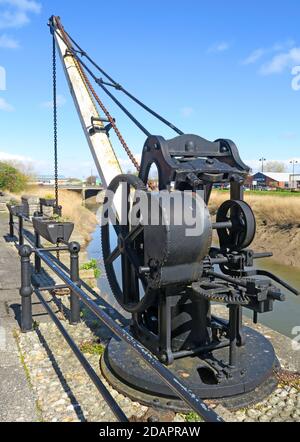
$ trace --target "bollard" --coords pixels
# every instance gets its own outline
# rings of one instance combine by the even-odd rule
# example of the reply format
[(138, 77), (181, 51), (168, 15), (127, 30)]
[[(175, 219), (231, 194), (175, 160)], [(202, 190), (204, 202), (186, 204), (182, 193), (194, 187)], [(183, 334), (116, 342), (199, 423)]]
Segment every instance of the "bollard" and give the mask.
[(25, 333), (33, 329), (32, 312), (32, 294), (33, 292), (31, 284), (31, 279), (30, 258), (32, 251), (31, 247), (27, 245), (22, 245), (19, 250), (19, 254), (21, 258), (21, 286), (20, 290), (21, 300), (21, 331)]
[(24, 242), (23, 231), (23, 218), (20, 214), (18, 217), (19, 221), (19, 246), (23, 246)]
[[(79, 281), (79, 260), (80, 244), (76, 242), (72, 242), (69, 244), (70, 258), (70, 277), (72, 281), (78, 285)], [(74, 325), (80, 322), (80, 301), (77, 295), (71, 290), (70, 303), (70, 308), (71, 312), (70, 315), (70, 323)]]
[(14, 220), (13, 215), (10, 211), (9, 216), (9, 234), (10, 238), (14, 238)]

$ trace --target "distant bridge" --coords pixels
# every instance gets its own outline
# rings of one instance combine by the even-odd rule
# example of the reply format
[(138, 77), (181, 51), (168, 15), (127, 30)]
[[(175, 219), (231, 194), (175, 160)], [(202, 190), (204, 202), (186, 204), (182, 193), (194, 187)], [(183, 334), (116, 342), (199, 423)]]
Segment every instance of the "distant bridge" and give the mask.
[[(104, 190), (103, 186), (101, 185), (79, 185), (73, 184), (75, 185), (69, 184), (59, 184), (59, 189), (62, 190), (67, 190), (79, 193), (81, 193), (83, 201), (87, 199), (98, 195), (98, 193)], [(53, 188), (53, 185), (43, 185), (44, 188), (49, 187)]]

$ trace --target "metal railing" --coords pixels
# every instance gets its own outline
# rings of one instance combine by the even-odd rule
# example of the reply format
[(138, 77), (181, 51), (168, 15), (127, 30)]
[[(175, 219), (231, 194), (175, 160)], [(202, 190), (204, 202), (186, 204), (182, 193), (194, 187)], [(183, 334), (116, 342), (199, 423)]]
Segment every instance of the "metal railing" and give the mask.
[[(29, 218), (21, 214), (17, 215), (18, 221), (17, 227), (14, 221), (14, 216), (10, 211), (9, 228), (9, 237), (15, 241), (21, 261), (21, 286), (20, 290), (21, 300), (21, 330), (25, 333), (33, 329), (32, 308), (32, 295), (35, 294), (49, 315), (100, 393), (111, 409), (117, 419), (121, 422), (128, 422), (128, 419), (74, 341), (48, 304), (43, 295), (43, 291), (52, 291), (58, 288), (69, 288), (71, 292), (70, 299), (70, 324), (76, 324), (80, 322), (80, 301), (104, 324), (117, 336), (128, 344), (158, 375), (170, 388), (180, 398), (194, 411), (206, 421), (211, 422), (223, 422), (222, 418), (213, 410), (208, 407), (184, 382), (176, 376), (165, 366), (154, 357), (151, 352), (138, 341), (125, 329), (118, 324), (104, 311), (99, 307), (89, 294), (97, 294), (79, 278), (79, 259), (80, 245), (76, 242), (65, 243), (56, 247), (42, 247), (38, 232), (34, 231), (34, 241), (24, 228), (24, 221), (30, 222)], [(31, 258), (32, 254), (35, 254), (34, 266), (36, 274), (40, 272), (42, 262), (62, 280), (64, 284), (58, 284), (48, 287), (33, 287), (31, 280), (32, 275)], [(70, 270), (51, 253), (57, 251), (68, 251), (70, 255)], [(15, 238), (15, 230), (19, 235)]]

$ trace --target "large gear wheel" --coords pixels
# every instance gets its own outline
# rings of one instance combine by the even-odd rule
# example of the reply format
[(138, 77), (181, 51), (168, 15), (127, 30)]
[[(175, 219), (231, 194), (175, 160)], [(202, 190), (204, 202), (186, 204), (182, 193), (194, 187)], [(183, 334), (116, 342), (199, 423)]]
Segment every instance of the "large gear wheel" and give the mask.
[[(128, 216), (130, 209), (130, 194), (135, 191), (139, 190), (146, 191), (146, 186), (137, 176), (128, 174), (122, 174), (114, 178), (108, 187), (108, 191), (116, 194), (121, 184), (124, 183), (126, 187), (127, 208), (126, 213), (128, 223), (125, 225), (115, 224), (113, 227), (117, 236), (117, 246), (112, 249), (112, 227), (108, 222), (102, 223), (101, 230), (101, 235), (103, 258), (107, 277), (109, 284), (116, 299), (123, 309), (130, 313), (137, 313), (145, 311), (152, 303), (156, 295), (154, 291), (148, 290), (146, 277), (138, 270), (144, 266), (143, 241), (143, 226), (141, 224), (131, 228)], [(117, 275), (118, 272), (114, 266), (118, 258), (121, 258), (121, 283)], [(107, 219), (108, 211), (108, 206), (103, 215)]]

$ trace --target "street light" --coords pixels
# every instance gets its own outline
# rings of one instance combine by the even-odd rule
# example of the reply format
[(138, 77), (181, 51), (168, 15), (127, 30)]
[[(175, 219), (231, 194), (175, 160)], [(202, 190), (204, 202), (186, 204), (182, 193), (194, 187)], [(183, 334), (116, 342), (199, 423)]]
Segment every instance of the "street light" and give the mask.
[(262, 163), (262, 169), (261, 170), (263, 174), (264, 171), (264, 161), (265, 161), (267, 160), (263, 157), (258, 160)]
[(298, 164), (298, 161), (296, 160), (292, 160), (291, 159), (290, 164), (292, 164), (293, 168), (293, 172), (292, 176), (293, 178), (292, 183), (292, 187), (295, 188), (295, 181), (294, 179), (295, 175), (294, 171), (295, 173), (295, 164)]

